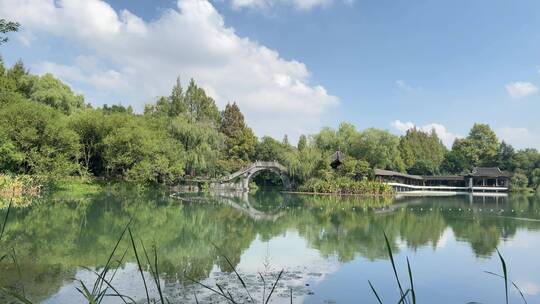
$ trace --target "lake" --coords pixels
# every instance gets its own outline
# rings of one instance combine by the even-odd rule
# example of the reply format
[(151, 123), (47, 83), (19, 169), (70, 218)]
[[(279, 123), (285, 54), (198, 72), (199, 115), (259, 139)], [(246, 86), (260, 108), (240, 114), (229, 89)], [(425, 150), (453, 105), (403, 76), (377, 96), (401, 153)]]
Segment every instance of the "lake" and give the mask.
[[(172, 197), (166, 192), (141, 192), (119, 191), (102, 193), (87, 197), (51, 196), (32, 201), (11, 210), (2, 245), (2, 252), (15, 252), (18, 269), (11, 257), (0, 264), (0, 286), (16, 287), (35, 303), (85, 303), (78, 290), (82, 282), (91, 287), (96, 278), (93, 272), (103, 267), (127, 223), (132, 220), (131, 227), (141, 260), (146, 261), (141, 241), (152, 261), (157, 253), (161, 284), (164, 294), (174, 303), (195, 303), (195, 294), (200, 303), (222, 303), (223, 299), (191, 280), (216, 288), (216, 283), (228, 290), (238, 302), (245, 302), (248, 296), (233, 271), (232, 264), (243, 278), (252, 297), (260, 304), (263, 291), (267, 297), (279, 271), (284, 270), (269, 303), (290, 303), (291, 292), (294, 303), (378, 303), (367, 281), (372, 281), (384, 303), (397, 303), (399, 295), (383, 234), (388, 235), (402, 284), (409, 287), (406, 258), (410, 259), (418, 303), (504, 303), (504, 281), (486, 271), (502, 273), (497, 248), (506, 260), (510, 278), (520, 287), (529, 303), (540, 303), (540, 198), (519, 196), (489, 197), (464, 195), (444, 197), (400, 197), (384, 199), (283, 194), (276, 192), (259, 192), (247, 195), (179, 195)], [(113, 259), (113, 285), (122, 293), (144, 303), (145, 290), (127, 233), (121, 241)], [(156, 286), (151, 279), (148, 266), (144, 266), (150, 296), (157, 297)], [(510, 287), (510, 302), (522, 303), (519, 292)], [(122, 303), (118, 297), (107, 298), (103, 303)]]

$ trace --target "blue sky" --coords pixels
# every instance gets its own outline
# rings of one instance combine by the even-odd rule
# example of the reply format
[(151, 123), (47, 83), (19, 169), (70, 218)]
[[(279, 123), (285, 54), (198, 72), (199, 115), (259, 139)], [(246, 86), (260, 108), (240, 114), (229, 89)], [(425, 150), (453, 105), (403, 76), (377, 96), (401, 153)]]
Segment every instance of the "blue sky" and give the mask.
[(457, 136), (465, 136), (474, 122), (489, 123), (502, 138), (521, 148), (529, 146), (540, 148), (540, 33), (540, 1), (433, 1), (289, 0), (224, 0), (209, 2), (202, 0), (159, 1), (101, 0), (0, 0), (0, 16), (20, 21), (24, 29), (0, 50), (8, 63), (22, 58), (35, 73), (52, 72), (70, 84), (93, 104), (114, 103), (130, 104), (139, 109), (158, 95), (167, 95), (177, 75), (185, 82), (193, 76), (222, 106), (229, 101), (237, 101), (258, 135), (269, 134), (279, 138), (286, 133), (293, 139), (302, 133), (313, 133), (325, 125), (336, 126), (342, 121), (351, 122), (359, 128), (378, 127), (400, 134), (413, 125), (427, 129), (435, 128), (447, 145)]

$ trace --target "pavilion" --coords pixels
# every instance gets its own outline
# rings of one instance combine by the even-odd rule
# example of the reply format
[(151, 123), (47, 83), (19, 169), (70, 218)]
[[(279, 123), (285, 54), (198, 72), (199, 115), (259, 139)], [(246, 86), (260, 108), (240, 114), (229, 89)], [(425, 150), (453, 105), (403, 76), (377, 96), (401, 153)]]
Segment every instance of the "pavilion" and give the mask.
[(377, 169), (374, 170), (375, 179), (393, 186), (398, 192), (413, 191), (429, 191), (474, 192), (507, 192), (509, 187), (509, 181), (511, 174), (496, 167), (475, 167), (470, 173), (459, 175), (446, 175), (424, 176), (407, 174), (393, 171)]

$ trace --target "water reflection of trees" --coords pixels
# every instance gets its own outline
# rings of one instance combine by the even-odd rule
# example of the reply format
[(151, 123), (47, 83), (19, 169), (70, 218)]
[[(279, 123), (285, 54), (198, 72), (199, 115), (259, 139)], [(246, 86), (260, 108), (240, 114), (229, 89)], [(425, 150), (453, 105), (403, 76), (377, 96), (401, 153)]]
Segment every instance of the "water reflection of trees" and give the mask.
[[(232, 198), (240, 208), (234, 208), (215, 197), (190, 201), (179, 201), (162, 194), (151, 193), (114, 195), (104, 193), (85, 199), (39, 202), (32, 206), (13, 210), (5, 233), (6, 247), (15, 247), (23, 272), (22, 282), (33, 299), (42, 300), (58, 288), (62, 282), (73, 277), (78, 266), (98, 267), (103, 264), (126, 223), (133, 217), (133, 229), (137, 238), (144, 240), (146, 244), (157, 244), (160, 265), (168, 280), (178, 280), (184, 271), (192, 277), (200, 279), (207, 277), (215, 264), (223, 271), (231, 271), (220, 255), (226, 255), (237, 265), (242, 254), (258, 235), (264, 242), (293, 228), (307, 241), (309, 246), (318, 250), (324, 256), (337, 256), (340, 261), (349, 261), (359, 256), (369, 259), (386, 258), (386, 250), (382, 230), (387, 233), (395, 251), (399, 250), (398, 239), (411, 249), (427, 246), (435, 247), (446, 229), (450, 226), (459, 241), (468, 242), (477, 256), (491, 255), (502, 238), (511, 238), (519, 228), (540, 229), (540, 222), (516, 220), (520, 217), (538, 218), (538, 198), (516, 197), (509, 199), (455, 197), (433, 198), (400, 198), (389, 209), (387, 200), (373, 198), (339, 198), (331, 196), (300, 196), (276, 194), (257, 194), (246, 197)], [(12, 265), (4, 262), (1, 267), (0, 286), (15, 285), (19, 279)], [(240, 209), (245, 207), (267, 214), (281, 214), (272, 220), (250, 216)], [(134, 261), (134, 257), (128, 256), (126, 261)], [(122, 247), (127, 248), (128, 244), (123, 242)]]

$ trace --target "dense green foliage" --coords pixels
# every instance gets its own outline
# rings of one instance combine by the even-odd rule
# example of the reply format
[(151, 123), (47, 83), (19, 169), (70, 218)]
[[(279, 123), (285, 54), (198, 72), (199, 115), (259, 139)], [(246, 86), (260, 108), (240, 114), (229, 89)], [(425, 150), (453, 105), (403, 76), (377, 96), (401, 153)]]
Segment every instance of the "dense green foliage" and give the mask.
[(446, 148), (433, 129), (430, 134), (414, 128), (409, 130), (408, 130), (405, 136), (401, 137), (399, 145), (399, 149), (405, 165), (411, 174), (426, 175), (438, 174), (440, 166), (444, 158), (446, 152)]
[[(499, 142), (495, 134), (488, 125), (475, 124), (466, 138), (456, 140), (449, 152), (434, 131), (427, 132), (414, 128), (401, 137), (384, 130), (370, 128), (359, 132), (352, 124), (343, 123), (336, 129), (324, 128), (318, 133), (310, 136), (302, 135), (294, 147), (286, 136), (280, 141), (267, 136), (257, 139), (236, 103), (229, 103), (221, 112), (211, 97), (191, 79), (185, 91), (178, 79), (170, 95), (157, 98), (155, 103), (146, 105), (143, 114), (138, 114), (130, 107), (116, 105), (94, 108), (86, 104), (83, 96), (77, 94), (68, 86), (50, 74), (39, 76), (30, 74), (21, 61), (8, 68), (0, 61), (0, 173), (42, 175), (58, 178), (73, 176), (93, 177), (149, 184), (175, 184), (184, 179), (211, 179), (233, 172), (255, 160), (278, 161), (287, 167), (294, 185), (305, 190), (328, 192), (357, 193), (359, 189), (367, 189), (365, 180), (372, 177), (374, 168), (386, 169), (423, 175), (446, 173), (457, 174), (470, 171), (474, 166), (498, 166), (502, 169), (516, 173), (514, 189), (537, 188), (540, 183), (540, 154), (533, 149), (517, 151), (510, 145)], [(271, 172), (262, 172), (254, 181), (268, 185), (280, 184), (280, 178)], [(330, 156), (339, 149), (347, 157), (337, 169), (330, 167)]]

